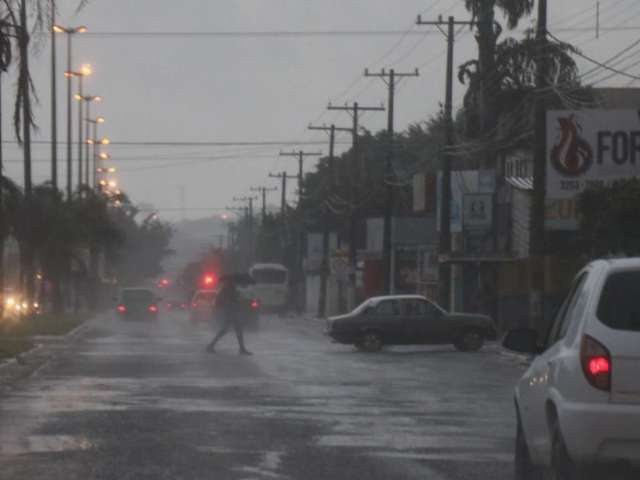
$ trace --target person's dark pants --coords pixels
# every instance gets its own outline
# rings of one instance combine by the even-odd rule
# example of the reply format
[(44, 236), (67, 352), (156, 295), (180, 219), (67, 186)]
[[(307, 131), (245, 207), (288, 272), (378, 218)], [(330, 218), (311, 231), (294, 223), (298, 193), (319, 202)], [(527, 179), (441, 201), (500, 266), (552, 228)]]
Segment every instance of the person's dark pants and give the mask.
[(246, 351), (244, 340), (242, 324), (241, 319), (237, 315), (228, 313), (223, 315), (223, 322), (222, 326), (210, 344), (208, 348), (213, 349), (221, 338), (227, 334), (230, 328), (233, 328), (237, 339), (240, 351)]

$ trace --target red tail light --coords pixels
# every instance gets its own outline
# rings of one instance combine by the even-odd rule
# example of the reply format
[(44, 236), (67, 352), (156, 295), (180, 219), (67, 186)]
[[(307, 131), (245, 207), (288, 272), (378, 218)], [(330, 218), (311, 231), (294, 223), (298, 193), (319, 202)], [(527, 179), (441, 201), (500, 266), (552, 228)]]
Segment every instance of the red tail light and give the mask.
[(125, 306), (123, 305), (118, 305), (117, 310), (120, 313), (126, 313), (127, 310)]
[(259, 302), (257, 300), (253, 300), (251, 303), (251, 308), (255, 310), (259, 308)]
[(594, 388), (605, 391), (610, 391), (611, 387), (611, 377), (612, 365), (610, 353), (600, 342), (589, 336), (584, 336), (581, 348), (581, 362), (584, 374), (589, 382)]
[(158, 311), (158, 307), (155, 305), (150, 305), (148, 308), (149, 312), (153, 313), (157, 313)]

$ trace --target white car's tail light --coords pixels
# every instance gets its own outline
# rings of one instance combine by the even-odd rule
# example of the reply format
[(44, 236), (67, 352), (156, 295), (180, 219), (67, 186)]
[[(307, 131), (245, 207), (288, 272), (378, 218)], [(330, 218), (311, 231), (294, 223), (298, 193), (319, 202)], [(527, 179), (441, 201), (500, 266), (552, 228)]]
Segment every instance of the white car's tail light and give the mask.
[(585, 335), (582, 341), (581, 350), (581, 362), (584, 374), (589, 383), (595, 388), (600, 390), (607, 391), (611, 391), (611, 379), (612, 365), (611, 356), (606, 347), (592, 337)]

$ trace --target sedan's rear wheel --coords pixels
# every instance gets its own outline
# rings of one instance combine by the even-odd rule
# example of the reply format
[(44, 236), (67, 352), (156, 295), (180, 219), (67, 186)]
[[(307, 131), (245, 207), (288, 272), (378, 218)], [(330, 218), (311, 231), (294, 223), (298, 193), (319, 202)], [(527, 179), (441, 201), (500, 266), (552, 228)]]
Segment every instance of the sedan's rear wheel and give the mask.
[(460, 336), (457, 340), (454, 345), (458, 350), (466, 352), (475, 352), (481, 349), (484, 344), (485, 339), (483, 333), (476, 329), (467, 329), (462, 332)]
[(366, 352), (377, 352), (381, 350), (383, 346), (383, 342), (381, 337), (379, 333), (373, 332), (367, 332), (360, 338), (356, 344), (356, 347), (360, 350)]

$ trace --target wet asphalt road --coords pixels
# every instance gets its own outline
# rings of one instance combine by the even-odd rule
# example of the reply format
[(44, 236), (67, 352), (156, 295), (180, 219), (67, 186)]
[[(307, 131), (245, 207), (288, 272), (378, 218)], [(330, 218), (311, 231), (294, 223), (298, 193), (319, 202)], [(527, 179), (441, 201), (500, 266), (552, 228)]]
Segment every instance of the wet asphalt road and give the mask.
[(490, 347), (477, 354), (462, 354), (448, 347), (394, 348), (380, 354), (359, 354), (349, 347), (330, 344), (322, 334), (322, 326), (310, 320), (266, 318), (260, 331), (248, 334), (248, 345), (256, 354), (252, 357), (238, 357), (233, 334), (225, 338), (214, 356), (202, 351), (211, 331), (205, 326), (194, 326), (184, 316), (163, 314), (157, 322), (124, 322), (105, 317), (94, 320), (76, 343), (59, 348), (57, 354), (28, 378), (0, 390), (0, 479), (86, 480), (91, 479), (434, 479), (511, 479), (514, 429), (512, 387), (523, 368)]

